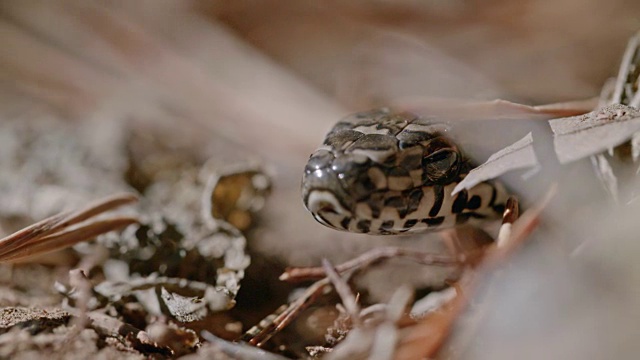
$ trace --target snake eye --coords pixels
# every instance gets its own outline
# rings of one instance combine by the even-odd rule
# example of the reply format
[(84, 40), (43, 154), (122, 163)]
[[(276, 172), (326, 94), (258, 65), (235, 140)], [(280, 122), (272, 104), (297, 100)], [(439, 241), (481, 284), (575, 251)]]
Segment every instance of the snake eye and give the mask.
[(423, 167), (425, 176), (433, 183), (443, 183), (447, 182), (458, 175), (459, 165), (458, 167), (459, 157), (457, 152), (451, 149), (444, 149), (435, 152), (427, 157), (423, 159)]

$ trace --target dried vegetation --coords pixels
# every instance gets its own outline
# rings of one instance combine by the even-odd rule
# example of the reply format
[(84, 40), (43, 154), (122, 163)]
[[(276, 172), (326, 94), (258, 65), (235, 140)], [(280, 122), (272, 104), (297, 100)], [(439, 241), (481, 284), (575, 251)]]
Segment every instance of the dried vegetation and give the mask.
[[(638, 352), (636, 316), (640, 303), (635, 284), (639, 280), (637, 231), (639, 63), (638, 37), (631, 37), (640, 26), (640, 7), (623, 1), (421, 2), (326, 2), (319, 6), (303, 2), (110, 1), (97, 3), (63, 0), (0, 3), (1, 53), (0, 114), (0, 234), (6, 237), (0, 241), (0, 357), (23, 359), (55, 355), (62, 358), (397, 359), (627, 358)], [(452, 122), (462, 145), (481, 164), (460, 187), (500, 175), (526, 209), (519, 217), (517, 201), (510, 201), (502, 223), (482, 229), (463, 228), (421, 236), (393, 238), (339, 234), (314, 223), (299, 202), (299, 179), (306, 158), (332, 123), (348, 112), (381, 105), (394, 105)]]

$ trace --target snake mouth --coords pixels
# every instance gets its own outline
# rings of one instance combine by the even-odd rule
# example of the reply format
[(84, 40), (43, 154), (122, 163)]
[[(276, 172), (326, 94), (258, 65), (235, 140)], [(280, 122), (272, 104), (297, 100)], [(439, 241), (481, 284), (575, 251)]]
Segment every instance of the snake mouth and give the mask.
[(348, 230), (348, 226), (353, 216), (352, 212), (343, 206), (332, 192), (327, 190), (316, 190), (318, 189), (309, 191), (306, 203), (305, 204), (307, 208), (313, 215), (316, 220), (326, 226), (340, 230)]

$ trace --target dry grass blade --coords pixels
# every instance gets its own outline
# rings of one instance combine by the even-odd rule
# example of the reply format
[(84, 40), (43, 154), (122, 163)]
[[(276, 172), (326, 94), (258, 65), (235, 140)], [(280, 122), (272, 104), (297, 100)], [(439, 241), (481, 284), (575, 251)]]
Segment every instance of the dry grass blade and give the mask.
[(92, 222), (74, 228), (70, 228), (112, 209), (137, 201), (137, 196), (130, 194), (122, 194), (108, 197), (88, 206), (84, 209), (74, 212), (68, 212), (55, 215), (30, 226), (0, 240), (0, 261), (10, 261), (23, 260), (29, 257), (65, 248), (107, 232), (120, 229), (130, 224), (137, 222), (137, 218), (129, 217), (120, 217)]
[(529, 120), (540, 120), (561, 117), (581, 115), (593, 110), (598, 104), (597, 98), (550, 104), (538, 106), (530, 106), (499, 99), (491, 101), (473, 101), (457, 99), (431, 98), (417, 98), (407, 99), (391, 104), (403, 109), (420, 114), (427, 114), (448, 120), (471, 119), (478, 121), (494, 119), (514, 120), (518, 119)]

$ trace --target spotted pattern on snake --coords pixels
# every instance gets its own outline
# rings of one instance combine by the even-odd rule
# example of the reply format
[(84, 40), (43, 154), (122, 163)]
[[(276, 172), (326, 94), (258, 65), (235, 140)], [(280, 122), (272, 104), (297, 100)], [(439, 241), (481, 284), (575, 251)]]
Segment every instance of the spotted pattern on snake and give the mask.
[(472, 166), (459, 148), (449, 137), (449, 126), (435, 119), (384, 108), (350, 115), (338, 122), (327, 135), (323, 143), (311, 156), (305, 168), (302, 184), (303, 200), (306, 207), (317, 221), (329, 227), (344, 231), (371, 234), (393, 234), (432, 231), (467, 223), (477, 223), (501, 217), (508, 194), (499, 182), (487, 181), (451, 196), (453, 189), (468, 173)]

